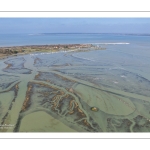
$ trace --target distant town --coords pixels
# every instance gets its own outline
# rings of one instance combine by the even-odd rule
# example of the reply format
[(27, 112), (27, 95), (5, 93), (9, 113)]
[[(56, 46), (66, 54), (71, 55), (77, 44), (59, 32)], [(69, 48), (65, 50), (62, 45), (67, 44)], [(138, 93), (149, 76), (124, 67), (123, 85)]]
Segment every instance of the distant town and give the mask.
[(94, 50), (98, 49), (100, 50), (104, 50), (107, 48), (103, 48), (99, 46), (91, 44), (61, 44), (63, 45), (59, 44), (55, 44), (57, 45), (35, 45), (19, 46), (4, 47), (0, 47), (0, 58), (5, 58), (5, 57), (10, 55), (25, 54), (35, 52), (53, 52), (67, 50), (65, 51), (70, 50), (81, 50), (88, 49), (86, 50), (93, 48)]

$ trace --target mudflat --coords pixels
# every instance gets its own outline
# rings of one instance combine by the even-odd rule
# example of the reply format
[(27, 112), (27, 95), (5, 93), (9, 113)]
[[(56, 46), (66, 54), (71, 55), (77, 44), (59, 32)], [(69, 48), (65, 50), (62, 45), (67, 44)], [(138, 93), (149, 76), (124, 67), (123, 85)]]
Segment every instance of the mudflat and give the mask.
[[(14, 55), (13, 51), (14, 47), (1, 48), (7, 50), (8, 53), (4, 54), (2, 51), (2, 56), (6, 55), (8, 58), (0, 60), (0, 132), (149, 132), (150, 128), (150, 114), (149, 110), (150, 102), (149, 96), (150, 82), (150, 70), (148, 67), (150, 63), (148, 58), (143, 54), (139, 55), (129, 50), (133, 48), (130, 44), (122, 45), (114, 45), (105, 46), (101, 44), (97, 45), (83, 45), (74, 45), (33, 46), (15, 47), (15, 49), (20, 52)], [(138, 48), (136, 52), (142, 53)], [(139, 62), (139, 57), (140, 57), (143, 62)], [(148, 53), (146, 49), (144, 53)]]

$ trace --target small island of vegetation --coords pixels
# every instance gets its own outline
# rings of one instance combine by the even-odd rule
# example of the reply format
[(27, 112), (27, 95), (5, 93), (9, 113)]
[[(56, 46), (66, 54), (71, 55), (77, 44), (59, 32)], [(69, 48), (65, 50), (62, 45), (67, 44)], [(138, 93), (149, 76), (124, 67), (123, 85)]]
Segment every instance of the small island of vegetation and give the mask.
[(7, 56), (11, 56), (15, 55), (14, 56), (18, 54), (27, 54), (37, 52), (49, 52), (66, 51), (73, 50), (80, 51), (97, 50), (105, 50), (106, 48), (101, 47), (91, 44), (64, 44), (60, 45), (62, 44), (59, 44), (55, 45), (35, 45), (19, 46), (4, 47), (0, 47), (0, 58), (6, 58)]

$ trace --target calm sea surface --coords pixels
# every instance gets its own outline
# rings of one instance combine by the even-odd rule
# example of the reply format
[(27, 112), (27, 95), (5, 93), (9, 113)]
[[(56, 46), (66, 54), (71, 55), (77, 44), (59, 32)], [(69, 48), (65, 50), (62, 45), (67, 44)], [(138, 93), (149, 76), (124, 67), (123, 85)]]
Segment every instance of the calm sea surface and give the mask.
[(81, 43), (93, 43), (110, 42), (119, 42), (140, 43), (149, 43), (150, 40), (150, 36), (131, 35), (113, 34), (0, 34), (0, 46), (5, 46), (30, 45), (34, 45), (53, 44), (62, 44)]

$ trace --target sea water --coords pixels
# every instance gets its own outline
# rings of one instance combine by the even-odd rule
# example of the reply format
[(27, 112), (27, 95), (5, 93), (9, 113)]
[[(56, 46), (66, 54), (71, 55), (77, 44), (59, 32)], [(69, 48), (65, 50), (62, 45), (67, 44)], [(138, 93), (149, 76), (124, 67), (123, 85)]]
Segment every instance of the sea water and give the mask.
[(119, 34), (86, 34), (78, 33), (74, 34), (60, 33), (43, 33), (39, 34), (0, 34), (0, 46), (12, 46), (31, 45), (37, 45), (56, 44), (71, 44), (96, 43), (137, 43), (141, 44), (144, 43), (149, 43), (150, 37), (150, 36), (144, 35), (137, 35)]

